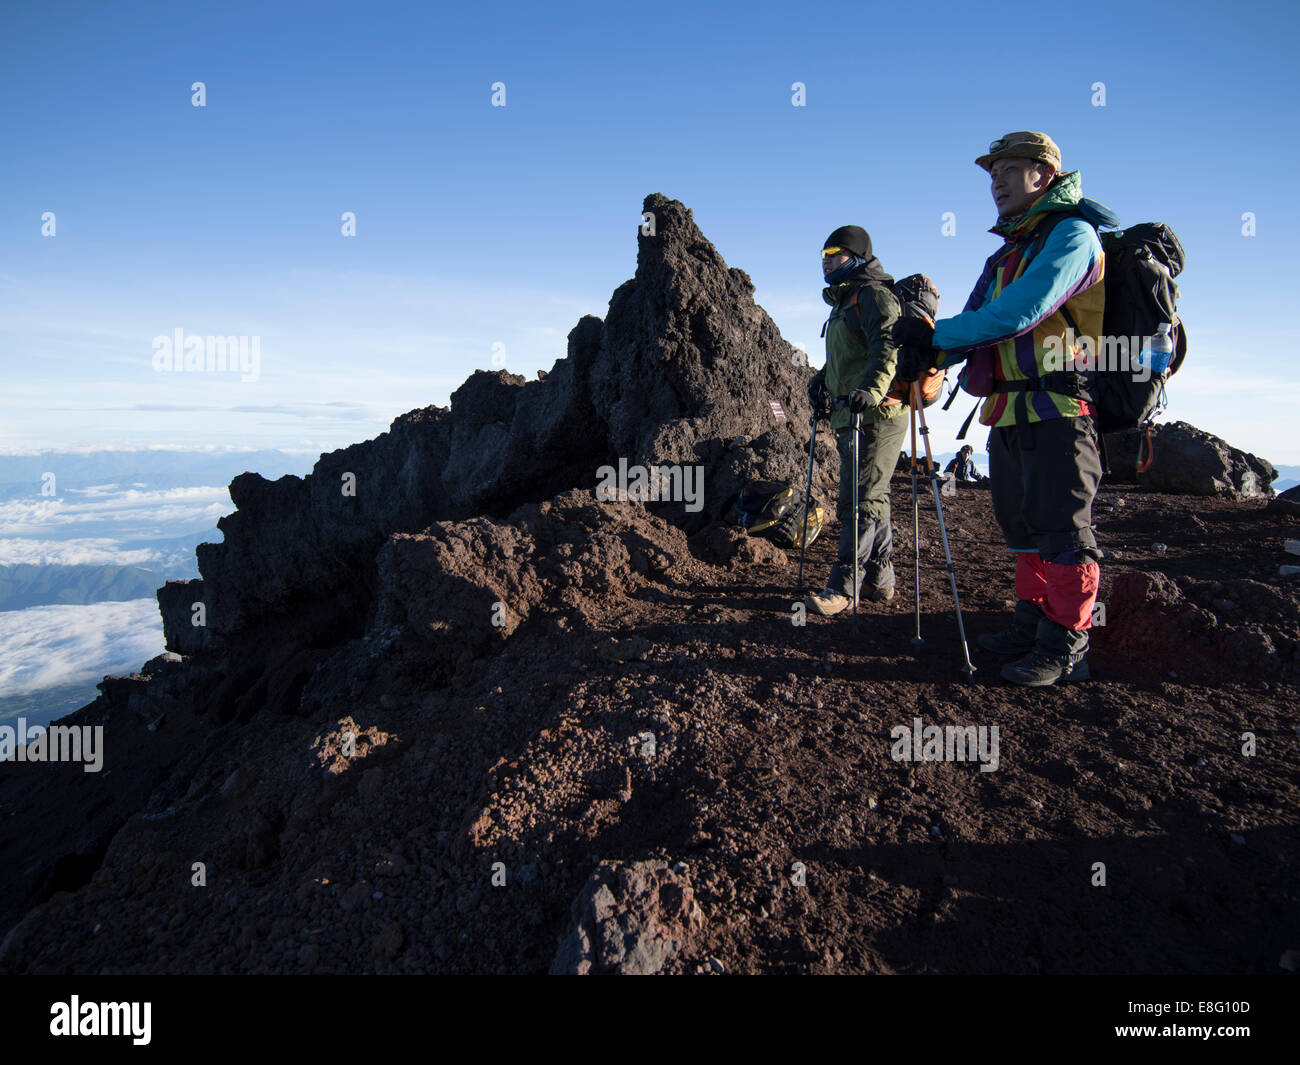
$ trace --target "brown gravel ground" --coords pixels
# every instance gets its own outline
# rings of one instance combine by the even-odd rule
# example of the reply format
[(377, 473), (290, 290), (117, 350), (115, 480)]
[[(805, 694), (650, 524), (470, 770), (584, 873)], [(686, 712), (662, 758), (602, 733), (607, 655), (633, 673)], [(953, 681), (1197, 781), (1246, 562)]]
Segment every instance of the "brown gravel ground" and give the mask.
[[(383, 609), (409, 624), (362, 675), (351, 666), (298, 715), (216, 723), (204, 717), (202, 698), (178, 702), (156, 734), (123, 715), (109, 716), (110, 741), (133, 753), (110, 764), (135, 806), (94, 870), (64, 869), (62, 889), (29, 914), (0, 952), (0, 970), (37, 973), (546, 972), (570, 923), (570, 905), (600, 860), (683, 862), (705, 919), (663, 971), (749, 973), (1277, 973), (1280, 955), (1300, 947), (1296, 877), (1298, 784), (1297, 585), (1273, 578), (1296, 523), (1254, 504), (1103, 488), (1096, 513), (1104, 561), (1102, 603), (1124, 572), (1160, 572), (1176, 581), (1209, 634), (1136, 613), (1095, 631), (1093, 683), (1029, 691), (1005, 685), (973, 636), (1002, 625), (1011, 593), (1011, 562), (992, 521), (988, 492), (965, 489), (945, 504), (977, 677), (965, 683), (933, 507), (921, 511), (923, 654), (912, 656), (911, 483), (893, 481), (899, 594), (889, 605), (864, 604), (857, 634), (846, 617), (791, 623), (796, 557), (750, 545), (726, 565), (693, 558), (680, 531), (625, 503), (611, 541), (589, 534), (604, 521), (575, 492), (554, 502), (564, 522), (543, 546), (559, 570), (537, 569), (511, 593), (532, 604), (510, 633), (458, 656), (414, 634), (420, 566), (456, 567), (418, 538), (403, 547), (409, 589)], [(924, 723), (998, 726), (1001, 764), (893, 761), (889, 730)], [(7, 766), (0, 788), (9, 852), (37, 847), (61, 793), (41, 797), (46, 767)], [(833, 525), (809, 552), (809, 575), (824, 578), (835, 546)], [(94, 783), (64, 778), (80, 819), (94, 818)], [(193, 862), (206, 863), (206, 887), (191, 886)], [(467, 588), (482, 582), (470, 561), (458, 575)], [(1243, 732), (1255, 734), (1256, 754), (1242, 755)]]

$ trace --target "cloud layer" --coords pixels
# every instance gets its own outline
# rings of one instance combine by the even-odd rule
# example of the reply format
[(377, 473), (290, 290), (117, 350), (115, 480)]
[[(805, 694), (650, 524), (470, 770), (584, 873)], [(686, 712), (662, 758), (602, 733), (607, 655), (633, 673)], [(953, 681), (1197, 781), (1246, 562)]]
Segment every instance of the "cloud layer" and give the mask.
[(0, 502), (0, 538), (59, 538), (59, 531), (66, 530), (71, 538), (94, 531), (108, 532), (123, 539), (140, 539), (170, 537), (211, 528), (221, 516), (234, 510), (226, 486), (183, 487), (160, 490), (151, 490), (105, 485), (81, 490), (73, 490), (50, 497), (32, 497)]
[(75, 606), (44, 606), (0, 613), (0, 698), (72, 683), (95, 683), (108, 673), (127, 674), (164, 650), (161, 620), (156, 602), (153, 598)]
[(43, 565), (134, 565), (146, 567), (153, 563), (166, 561), (167, 553), (155, 547), (126, 548), (116, 538), (77, 538), (61, 541), (26, 538), (12, 538), (0, 539), (0, 565), (28, 564)]

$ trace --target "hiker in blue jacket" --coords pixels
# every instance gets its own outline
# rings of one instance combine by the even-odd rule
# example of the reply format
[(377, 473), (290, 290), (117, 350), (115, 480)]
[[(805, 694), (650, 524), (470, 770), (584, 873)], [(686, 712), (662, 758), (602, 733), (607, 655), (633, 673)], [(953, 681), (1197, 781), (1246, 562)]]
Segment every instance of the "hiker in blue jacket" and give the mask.
[(956, 457), (950, 461), (943, 471), (945, 475), (953, 475), (957, 481), (967, 483), (978, 484), (986, 479), (979, 472), (973, 460), (973, 446), (968, 444), (960, 449)]
[(1036, 687), (1091, 677), (1086, 657), (1092, 609), (1099, 588), (1098, 550), (1090, 510), (1102, 474), (1090, 400), (1078, 390), (1076, 374), (1059, 372), (1050, 360), (1064, 354), (1081, 357), (1080, 337), (1101, 337), (1104, 305), (1104, 257), (1095, 226), (1116, 224), (1118, 219), (1103, 206), (1082, 196), (1079, 171), (1062, 172), (1059, 148), (1044, 132), (1020, 131), (1000, 137), (975, 162), (989, 174), (999, 218), (992, 230), (1004, 243), (987, 261), (963, 312), (927, 327), (919, 321), (902, 322), (898, 338), (910, 374), (919, 366), (949, 367), (962, 362), (962, 388), (985, 398), (979, 421), (990, 428), (990, 470), (994, 513), (1015, 559), (1016, 608), (1007, 631), (982, 635), (978, 642), (984, 649), (1021, 659), (1003, 665), (1002, 677), (1014, 683)]

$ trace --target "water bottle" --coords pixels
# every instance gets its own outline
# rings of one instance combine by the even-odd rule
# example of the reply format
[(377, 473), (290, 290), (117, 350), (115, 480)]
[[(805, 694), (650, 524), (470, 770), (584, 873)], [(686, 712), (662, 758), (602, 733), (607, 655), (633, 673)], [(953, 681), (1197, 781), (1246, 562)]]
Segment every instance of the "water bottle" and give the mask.
[(1162, 375), (1167, 371), (1172, 360), (1174, 345), (1171, 333), (1171, 323), (1159, 323), (1157, 334), (1146, 339), (1139, 357), (1139, 365), (1144, 369), (1149, 369), (1153, 375)]

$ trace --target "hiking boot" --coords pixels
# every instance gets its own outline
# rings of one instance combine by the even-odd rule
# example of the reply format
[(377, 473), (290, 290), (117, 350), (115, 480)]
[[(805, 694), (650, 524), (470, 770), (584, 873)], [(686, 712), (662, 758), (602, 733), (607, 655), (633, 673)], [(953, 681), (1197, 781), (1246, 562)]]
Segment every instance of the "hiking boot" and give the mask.
[(875, 602), (888, 602), (895, 596), (895, 582), (892, 562), (886, 557), (882, 562), (874, 558), (864, 567), (864, 577), (860, 594), (863, 598)]
[(1064, 683), (1091, 680), (1090, 670), (1085, 654), (1054, 656), (1035, 651), (1025, 658), (1005, 664), (1000, 672), (1003, 679), (1024, 686), (1048, 686), (1059, 682)]
[(1032, 653), (1020, 660), (1004, 665), (1001, 671), (1002, 679), (1024, 686), (1047, 686), (1051, 684), (1091, 680), (1090, 671), (1086, 658), (1088, 639), (1086, 631), (1069, 630), (1045, 617), (1038, 625), (1036, 645)]
[(1045, 616), (1041, 607), (1031, 601), (1019, 600), (1016, 605), (1010, 628), (999, 633), (986, 633), (979, 636), (977, 642), (981, 648), (997, 654), (1011, 656), (1024, 656), (1033, 651), (1036, 645), (1038, 624)]
[(840, 613), (851, 605), (852, 599), (829, 588), (806, 598), (805, 603), (809, 610), (823, 616), (830, 616)]

